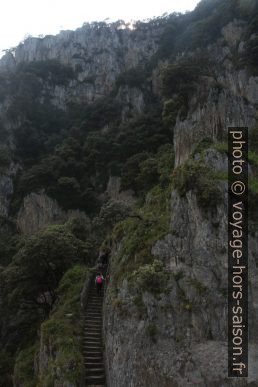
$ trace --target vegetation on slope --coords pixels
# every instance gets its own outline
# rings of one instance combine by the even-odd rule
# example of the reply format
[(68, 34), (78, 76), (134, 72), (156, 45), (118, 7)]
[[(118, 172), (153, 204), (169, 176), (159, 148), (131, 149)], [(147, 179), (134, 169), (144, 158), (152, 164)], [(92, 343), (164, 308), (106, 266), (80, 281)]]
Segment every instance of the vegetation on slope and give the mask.
[[(14, 380), (19, 383), (28, 387), (42, 387), (53, 386), (56, 380), (69, 382), (76, 386), (80, 386), (80, 381), (83, 374), (83, 360), (81, 350), (80, 336), (82, 327), (81, 322), (80, 298), (83, 286), (90, 273), (86, 267), (77, 265), (67, 271), (61, 280), (57, 290), (58, 301), (47, 320), (41, 326), (41, 344), (37, 343), (20, 351), (17, 355), (14, 370)], [(35, 364), (39, 363), (39, 357), (45, 357), (44, 368), (40, 369), (36, 372)]]

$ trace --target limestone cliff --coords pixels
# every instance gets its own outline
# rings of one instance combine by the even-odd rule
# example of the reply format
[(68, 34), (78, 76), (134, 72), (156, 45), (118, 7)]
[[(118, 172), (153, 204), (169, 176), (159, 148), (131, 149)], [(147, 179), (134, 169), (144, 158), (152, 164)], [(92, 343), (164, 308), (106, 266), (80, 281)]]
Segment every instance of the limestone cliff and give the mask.
[[(138, 284), (135, 276), (109, 284), (105, 313), (105, 344), (109, 373), (109, 385), (113, 387), (125, 386), (160, 386), (165, 387), (180, 386), (258, 386), (257, 369), (255, 365), (258, 353), (257, 340), (257, 330), (258, 312), (256, 300), (258, 295), (257, 270), (257, 232), (249, 238), (249, 265), (251, 274), (249, 288), (249, 324), (250, 329), (249, 376), (246, 381), (236, 380), (232, 381), (227, 378), (227, 205), (227, 187), (225, 183), (219, 183), (223, 198), (220, 204), (207, 211), (203, 210), (198, 203), (196, 195), (192, 190), (188, 191), (185, 197), (181, 197), (176, 190), (172, 191), (170, 202), (170, 225), (166, 236), (153, 245), (151, 253), (163, 263), (163, 269), (168, 277), (159, 277), (159, 272), (149, 272), (149, 281), (153, 282), (152, 290), (144, 288), (146, 277), (140, 277), (142, 282)], [(126, 262), (128, 258), (123, 253), (124, 238), (114, 241), (110, 272), (111, 278), (116, 278), (121, 266), (121, 262)], [(206, 154), (206, 161), (211, 168), (220, 172), (227, 170), (227, 158), (214, 150), (209, 150)], [(164, 281), (164, 288), (160, 290), (154, 287), (159, 285), (159, 281)]]

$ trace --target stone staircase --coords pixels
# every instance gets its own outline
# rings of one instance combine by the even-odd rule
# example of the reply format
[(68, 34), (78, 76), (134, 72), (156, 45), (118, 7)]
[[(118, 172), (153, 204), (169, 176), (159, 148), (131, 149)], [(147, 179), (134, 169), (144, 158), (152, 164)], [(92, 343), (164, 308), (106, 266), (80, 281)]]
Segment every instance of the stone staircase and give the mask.
[(101, 295), (98, 295), (95, 286), (94, 280), (93, 279), (89, 290), (87, 302), (84, 314), (84, 325), (83, 346), (83, 350), (85, 370), (85, 386), (106, 386), (105, 370), (103, 356), (102, 329), (102, 315), (103, 293), (103, 288)]

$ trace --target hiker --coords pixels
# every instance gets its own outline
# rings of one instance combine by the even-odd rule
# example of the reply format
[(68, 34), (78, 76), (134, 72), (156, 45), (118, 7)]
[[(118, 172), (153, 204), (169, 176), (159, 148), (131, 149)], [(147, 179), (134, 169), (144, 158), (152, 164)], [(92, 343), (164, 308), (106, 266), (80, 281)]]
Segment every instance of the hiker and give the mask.
[(100, 255), (100, 260), (101, 262), (105, 267), (108, 263), (109, 256), (110, 254), (110, 250), (105, 250), (103, 254)]
[(95, 282), (97, 290), (98, 295), (101, 295), (101, 292), (103, 284), (104, 278), (102, 274), (100, 273), (98, 273), (96, 277)]
[(97, 266), (96, 267), (98, 271), (102, 272), (102, 271), (104, 268), (104, 266), (100, 259), (100, 257), (97, 262)]

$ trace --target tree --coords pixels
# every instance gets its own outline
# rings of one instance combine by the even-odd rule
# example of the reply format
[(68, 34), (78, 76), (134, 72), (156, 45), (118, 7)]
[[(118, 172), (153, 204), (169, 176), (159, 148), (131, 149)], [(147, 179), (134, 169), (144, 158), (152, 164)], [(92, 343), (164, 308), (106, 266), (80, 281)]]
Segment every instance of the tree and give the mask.
[(68, 268), (77, 263), (87, 261), (88, 257), (88, 245), (78, 239), (69, 231), (63, 226), (50, 226), (25, 240), (24, 245), (15, 256), (12, 262), (2, 273), (3, 286), (1, 290), (7, 297), (7, 302), (11, 308), (39, 309), (43, 311), (47, 316), (56, 300), (56, 289), (61, 278)]

